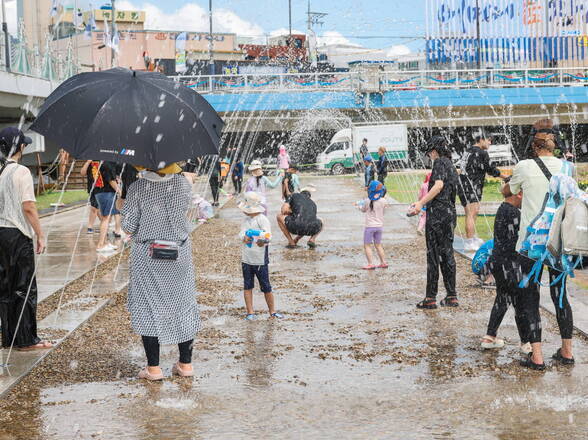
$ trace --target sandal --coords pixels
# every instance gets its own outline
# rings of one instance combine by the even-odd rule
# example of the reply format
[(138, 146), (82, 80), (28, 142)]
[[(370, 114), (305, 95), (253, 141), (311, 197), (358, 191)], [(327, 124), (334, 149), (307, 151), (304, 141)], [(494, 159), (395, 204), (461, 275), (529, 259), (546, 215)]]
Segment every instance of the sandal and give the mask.
[(252, 321), (256, 320), (256, 315), (254, 314), (247, 314), (244, 319), (248, 321)]
[(520, 365), (527, 368), (537, 371), (542, 371), (546, 369), (545, 363), (539, 364), (536, 363), (532, 361), (532, 353), (529, 353), (526, 358), (520, 361)]
[(364, 270), (375, 270), (376, 268), (376, 266), (372, 265), (367, 265), (361, 268)]
[(148, 371), (147, 367), (145, 367), (139, 372), (138, 377), (138, 378), (143, 379), (145, 379), (149, 381), (159, 381), (163, 380), (164, 377), (162, 372), (161, 372), (157, 374), (152, 374)]
[(378, 264), (377, 268), (386, 269), (390, 266), (386, 263), (384, 263), (379, 265)]
[(194, 375), (194, 370), (185, 370), (180, 367), (179, 362), (177, 362), (173, 365), (172, 370), (172, 374), (175, 375), (182, 377), (193, 377)]
[(492, 349), (503, 348), (505, 344), (504, 340), (496, 337), (486, 336), (484, 337), (483, 337), (480, 344), (483, 349)]
[(564, 365), (571, 365), (575, 364), (575, 361), (573, 357), (572, 358), (568, 358), (564, 357), (561, 353), (561, 349), (562, 348), (558, 349), (556, 353), (552, 355), (552, 359)]
[(416, 307), (419, 309), (427, 309), (431, 310), (433, 309), (437, 309), (437, 307), (436, 300), (432, 298), (425, 298), (424, 300), (418, 303), (417, 303)]
[(440, 302), (440, 306), (445, 307), (457, 307), (460, 305), (456, 296), (448, 296), (441, 300)]
[(317, 246), (315, 242), (309, 241), (307, 244), (310, 249), (315, 249)]
[(295, 249), (299, 247), (300, 246), (296, 245), (289, 244), (285, 246), (287, 250), (288, 249)]
[(284, 318), (284, 315), (280, 314), (282, 313), (275, 312), (270, 315), (270, 318), (273, 318), (280, 319)]
[(38, 343), (33, 345), (22, 347), (17, 347), (16, 350), (19, 351), (30, 351), (44, 349), (49, 349), (53, 348), (53, 344), (51, 342), (47, 341), (42, 341)]

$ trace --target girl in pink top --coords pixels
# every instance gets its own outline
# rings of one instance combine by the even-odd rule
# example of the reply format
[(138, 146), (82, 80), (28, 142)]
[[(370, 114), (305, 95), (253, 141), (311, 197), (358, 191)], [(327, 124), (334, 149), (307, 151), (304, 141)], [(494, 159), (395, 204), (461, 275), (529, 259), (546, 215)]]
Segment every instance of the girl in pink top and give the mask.
[[(389, 268), (385, 260), (385, 253), (381, 243), (384, 223), (384, 212), (388, 203), (383, 197), (385, 190), (384, 185), (377, 181), (372, 181), (368, 188), (368, 199), (358, 203), (359, 209), (366, 214), (365, 218), (364, 241), (364, 248), (368, 264), (362, 268), (365, 270), (373, 270), (377, 268)], [(377, 266), (373, 264), (372, 242), (376, 250), (381, 263)]]
[(277, 159), (278, 161), (278, 168), (281, 169), (286, 170), (289, 168), (290, 160), (289, 154), (288, 154), (284, 145), (280, 145), (279, 150), (279, 154)]
[[(419, 191), (418, 196), (418, 200), (421, 200), (428, 194), (430, 177), (431, 177), (431, 172), (428, 172), (422, 185)], [(426, 223), (426, 211), (424, 207), (420, 214), (417, 230), (417, 233), (420, 235), (423, 235)]]

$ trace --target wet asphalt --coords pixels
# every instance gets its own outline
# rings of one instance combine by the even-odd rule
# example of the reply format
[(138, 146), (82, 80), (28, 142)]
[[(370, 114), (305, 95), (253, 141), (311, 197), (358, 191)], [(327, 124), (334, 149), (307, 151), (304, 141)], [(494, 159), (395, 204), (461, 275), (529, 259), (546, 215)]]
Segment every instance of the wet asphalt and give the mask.
[[(114, 302), (51, 355), (0, 404), (0, 438), (79, 439), (247, 439), (251, 438), (440, 439), (581, 439), (588, 433), (588, 392), (584, 382), (587, 375), (588, 344), (576, 337), (576, 367), (566, 368), (550, 364), (545, 373), (528, 372), (518, 367), (518, 344), (512, 311), (508, 313), (498, 335), (507, 339), (507, 346), (500, 351), (484, 351), (479, 348), (493, 299), (493, 291), (477, 289), (467, 261), (458, 258), (458, 292), (463, 306), (456, 310), (417, 311), (414, 306), (423, 295), (425, 284), (425, 244), (404, 215), (404, 207), (391, 207), (386, 214), (384, 244), (391, 268), (369, 272), (359, 269), (366, 263), (362, 247), (363, 216), (352, 204), (364, 196), (356, 181), (349, 177), (304, 177), (301, 182), (317, 184), (318, 190), (313, 195), (326, 226), (315, 251), (304, 247), (287, 251), (274, 219), (281, 203), (276, 189), (268, 199), (274, 235), (271, 247), (271, 279), (283, 320), (268, 320), (263, 295), (255, 294), (256, 322), (244, 322), (237, 229), (244, 215), (230, 202), (213, 221), (195, 231), (194, 243), (199, 297), (205, 327), (197, 339), (194, 355), (194, 380), (168, 377), (178, 349), (166, 346), (161, 361), (167, 377), (162, 383), (145, 383), (133, 377), (145, 363), (140, 343), (130, 330), (124, 304), (124, 292), (113, 296)], [(556, 351), (559, 336), (551, 318), (544, 314), (545, 357)]]

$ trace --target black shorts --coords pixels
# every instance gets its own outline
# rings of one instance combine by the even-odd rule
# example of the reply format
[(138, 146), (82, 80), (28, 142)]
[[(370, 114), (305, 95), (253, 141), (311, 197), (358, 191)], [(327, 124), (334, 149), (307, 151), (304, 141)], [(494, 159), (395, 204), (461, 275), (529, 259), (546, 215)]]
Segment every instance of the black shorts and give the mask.
[(285, 218), (285, 222), (287, 230), (292, 234), (299, 236), (312, 236), (316, 235), (321, 232), (322, 228), (322, 221), (318, 219), (312, 222), (308, 223), (297, 222), (294, 217), (290, 215)]
[(260, 290), (264, 293), (272, 293), (272, 288), (269, 279), (269, 269), (268, 264), (262, 265), (250, 265), (242, 262), (242, 268), (244, 283), (244, 290), (252, 290), (255, 285), (255, 277), (257, 277), (260, 286)]
[(483, 184), (477, 184), (471, 181), (465, 176), (459, 176), (458, 195), (462, 206), (466, 206), (473, 203), (477, 203), (481, 202), (483, 194)]
[(95, 194), (96, 193), (92, 192), (90, 194), (90, 203), (91, 207), (97, 209), (99, 208), (98, 203), (96, 199)]

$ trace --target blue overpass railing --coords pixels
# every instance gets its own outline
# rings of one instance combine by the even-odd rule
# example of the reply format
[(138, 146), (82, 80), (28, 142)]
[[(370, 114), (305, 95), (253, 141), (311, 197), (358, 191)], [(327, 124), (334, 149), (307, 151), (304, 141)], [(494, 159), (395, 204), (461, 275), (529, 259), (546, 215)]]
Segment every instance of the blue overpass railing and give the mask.
[(233, 93), (248, 92), (339, 91), (382, 92), (398, 90), (437, 89), (503, 88), (522, 87), (561, 86), (588, 86), (588, 67), (577, 68), (513, 69), (409, 71), (375, 71), (320, 73), (261, 74), (182, 76), (173, 77), (178, 81), (200, 93)]

